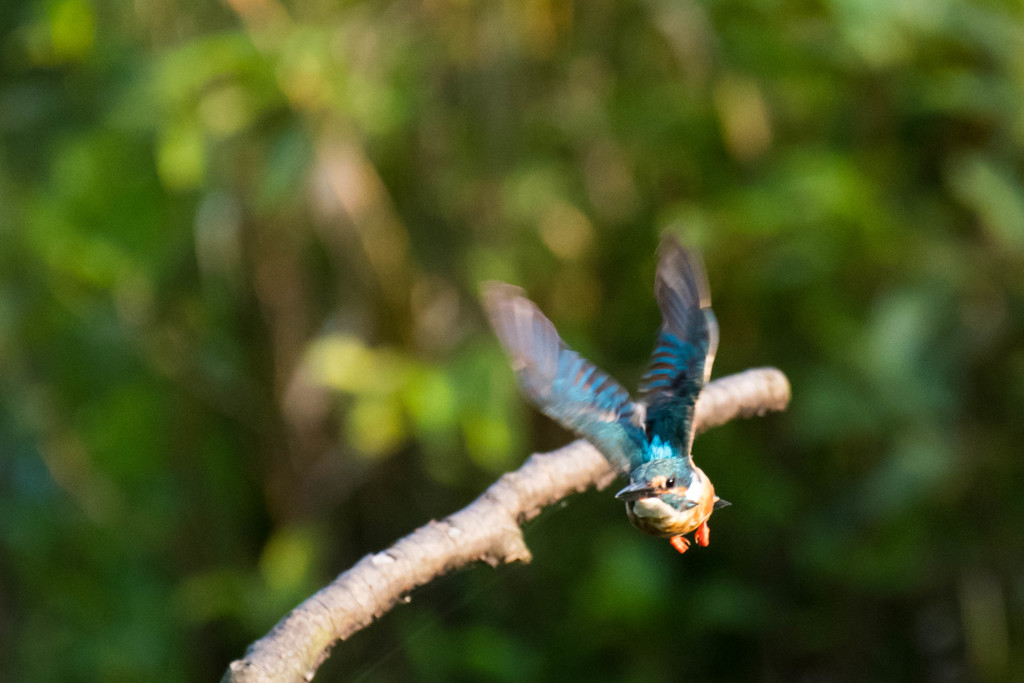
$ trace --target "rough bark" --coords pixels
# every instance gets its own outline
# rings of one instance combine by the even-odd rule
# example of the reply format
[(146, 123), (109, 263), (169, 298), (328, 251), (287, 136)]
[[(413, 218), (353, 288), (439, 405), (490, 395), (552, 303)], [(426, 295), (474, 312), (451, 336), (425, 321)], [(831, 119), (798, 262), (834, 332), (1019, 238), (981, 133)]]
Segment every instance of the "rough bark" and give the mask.
[[(234, 683), (310, 681), (335, 642), (350, 637), (401, 602), (407, 602), (411, 591), (454, 569), (480, 560), (494, 566), (515, 561), (527, 562), (532, 558), (523, 538), (520, 525), (538, 515), (543, 508), (590, 487), (605, 488), (618, 474), (588, 442), (579, 440), (553, 452), (533, 454), (518, 470), (504, 474), (470, 505), (440, 521), (431, 521), (383, 551), (368, 555), (290, 612), (265, 636), (250, 645), (244, 658), (232, 662), (221, 681)], [(695, 408), (698, 433), (739, 417), (748, 417), (785, 409), (790, 399), (790, 386), (784, 374), (775, 368), (758, 368), (717, 380), (705, 387)]]

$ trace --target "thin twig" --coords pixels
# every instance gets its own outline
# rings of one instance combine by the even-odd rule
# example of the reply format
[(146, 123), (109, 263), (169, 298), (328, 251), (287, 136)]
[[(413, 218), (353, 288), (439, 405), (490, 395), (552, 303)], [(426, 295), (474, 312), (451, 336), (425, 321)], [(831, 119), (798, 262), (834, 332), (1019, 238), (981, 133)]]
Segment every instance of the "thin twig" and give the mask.
[[(537, 516), (543, 508), (590, 487), (605, 488), (618, 474), (587, 441), (578, 440), (554, 452), (533, 454), (518, 470), (504, 474), (470, 505), (440, 521), (432, 521), (403, 538), (385, 551), (366, 556), (292, 611), (265, 636), (250, 645), (244, 658), (231, 663), (221, 682), (233, 683), (310, 681), (336, 641), (347, 639), (407, 598), (413, 590), (450, 571), (481, 560), (493, 566), (516, 561), (528, 562), (531, 558), (519, 525)], [(699, 432), (739, 417), (748, 417), (785, 409), (790, 399), (790, 386), (783, 372), (773, 368), (760, 368), (719, 379), (705, 387), (696, 406), (696, 424)]]

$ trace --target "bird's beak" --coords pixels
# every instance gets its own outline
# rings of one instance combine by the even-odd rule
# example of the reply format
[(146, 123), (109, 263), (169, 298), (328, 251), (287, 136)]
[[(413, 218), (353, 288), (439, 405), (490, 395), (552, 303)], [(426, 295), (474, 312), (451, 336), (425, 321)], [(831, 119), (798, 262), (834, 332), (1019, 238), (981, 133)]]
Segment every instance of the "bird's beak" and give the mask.
[(624, 501), (635, 501), (639, 499), (657, 495), (656, 489), (644, 483), (637, 482), (631, 483), (616, 494), (615, 498)]

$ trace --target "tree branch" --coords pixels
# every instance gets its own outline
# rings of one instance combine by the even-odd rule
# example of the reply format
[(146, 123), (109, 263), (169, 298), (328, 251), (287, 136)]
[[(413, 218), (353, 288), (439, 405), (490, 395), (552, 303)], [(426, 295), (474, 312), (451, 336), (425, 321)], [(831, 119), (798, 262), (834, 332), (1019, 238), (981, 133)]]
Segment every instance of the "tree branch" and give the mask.
[[(432, 521), (398, 541), (387, 550), (366, 556), (292, 611), (265, 636), (250, 645), (244, 658), (231, 663), (221, 683), (310, 681), (336, 641), (345, 640), (407, 598), (411, 591), (448, 572), (480, 560), (494, 566), (515, 561), (527, 562), (532, 559), (519, 526), (538, 515), (543, 508), (592, 486), (603, 489), (619, 475), (587, 441), (579, 440), (553, 452), (533, 454), (518, 470), (504, 474), (470, 505), (440, 521)], [(748, 417), (785, 409), (790, 399), (790, 386), (783, 372), (773, 368), (759, 368), (710, 382), (702, 392), (695, 410), (698, 433), (739, 417)]]

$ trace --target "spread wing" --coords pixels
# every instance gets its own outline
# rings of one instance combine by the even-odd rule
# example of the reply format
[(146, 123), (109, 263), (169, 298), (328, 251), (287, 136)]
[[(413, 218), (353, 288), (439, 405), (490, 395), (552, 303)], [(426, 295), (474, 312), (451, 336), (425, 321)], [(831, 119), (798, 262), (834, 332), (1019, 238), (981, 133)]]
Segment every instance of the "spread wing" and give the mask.
[(559, 336), (554, 326), (517, 287), (501, 283), (486, 283), (483, 299), (492, 327), (507, 353), (524, 392), (542, 412), (595, 445), (618, 471), (627, 471), (631, 455), (644, 441), (642, 423), (643, 407), (634, 403), (625, 389), (601, 370), (569, 348)]
[(652, 356), (640, 384), (640, 402), (647, 404), (646, 425), (648, 433), (656, 434), (680, 447), (683, 453), (689, 454), (694, 435), (694, 406), (701, 390), (709, 378), (718, 342), (718, 325), (712, 310), (706, 274), (699, 254), (685, 249), (673, 238), (665, 238), (662, 243), (656, 277), (655, 292), (663, 320)]

